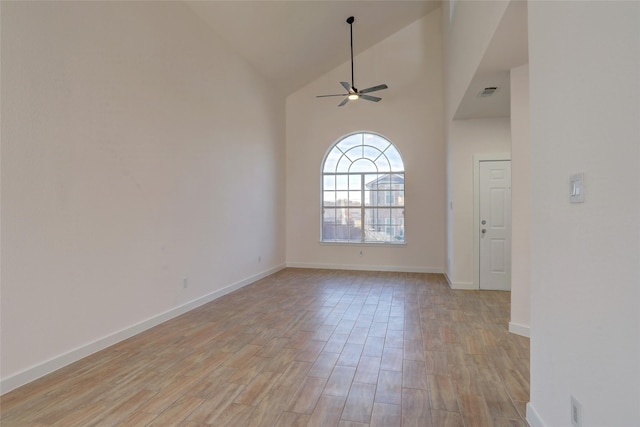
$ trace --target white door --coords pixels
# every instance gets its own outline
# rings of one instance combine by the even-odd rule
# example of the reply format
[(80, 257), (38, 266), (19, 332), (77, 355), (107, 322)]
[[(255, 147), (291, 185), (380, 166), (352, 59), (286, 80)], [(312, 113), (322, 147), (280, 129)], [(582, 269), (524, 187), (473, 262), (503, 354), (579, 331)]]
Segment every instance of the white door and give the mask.
[(511, 290), (511, 169), (511, 161), (480, 161), (479, 222), (479, 243), (480, 289), (495, 290)]

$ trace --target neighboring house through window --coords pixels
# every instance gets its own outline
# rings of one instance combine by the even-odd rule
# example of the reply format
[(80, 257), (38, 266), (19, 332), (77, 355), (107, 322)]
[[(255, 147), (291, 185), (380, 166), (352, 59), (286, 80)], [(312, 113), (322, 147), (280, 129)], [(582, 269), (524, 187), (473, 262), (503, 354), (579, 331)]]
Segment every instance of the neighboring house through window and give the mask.
[(404, 243), (405, 239), (404, 229), (405, 183), (404, 165), (400, 154), (395, 145), (381, 135), (367, 132), (361, 132), (346, 136), (334, 144), (327, 153), (324, 159), (322, 170), (322, 242), (372, 243)]

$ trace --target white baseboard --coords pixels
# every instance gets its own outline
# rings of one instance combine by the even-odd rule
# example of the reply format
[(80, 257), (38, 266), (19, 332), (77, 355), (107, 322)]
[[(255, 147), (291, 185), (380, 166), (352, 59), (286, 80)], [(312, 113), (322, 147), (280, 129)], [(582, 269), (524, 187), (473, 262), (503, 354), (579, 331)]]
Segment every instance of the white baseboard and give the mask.
[(6, 378), (0, 380), (0, 394), (6, 393), (52, 372), (99, 351), (185, 313), (272, 274), (285, 268), (284, 264), (269, 269), (229, 285), (225, 287), (137, 323), (65, 353)]
[(479, 290), (477, 286), (470, 282), (452, 282), (454, 283), (450, 283), (450, 288), (454, 290)]
[(479, 290), (477, 286), (473, 283), (469, 282), (449, 282), (449, 285), (451, 289), (456, 290)]
[(528, 325), (524, 325), (512, 322), (510, 322), (509, 325), (509, 332), (529, 338), (530, 336), (530, 328)]
[(448, 284), (451, 289), (452, 287), (452, 283), (453, 283), (449, 276), (449, 275), (446, 271), (443, 273)]
[(335, 270), (375, 271), (394, 272), (428, 273), (442, 274), (443, 272), (441, 268), (427, 267), (414, 267), (402, 266), (380, 265), (364, 265), (342, 264), (326, 264), (304, 263), (287, 263), (287, 267), (294, 268), (324, 269)]
[(479, 290), (477, 286), (474, 283), (470, 282), (456, 282), (452, 281), (448, 274), (445, 272), (444, 274), (449, 286), (452, 290)]
[(546, 427), (546, 426), (539, 415), (534, 408), (530, 401), (526, 406), (526, 419), (530, 426), (531, 427)]

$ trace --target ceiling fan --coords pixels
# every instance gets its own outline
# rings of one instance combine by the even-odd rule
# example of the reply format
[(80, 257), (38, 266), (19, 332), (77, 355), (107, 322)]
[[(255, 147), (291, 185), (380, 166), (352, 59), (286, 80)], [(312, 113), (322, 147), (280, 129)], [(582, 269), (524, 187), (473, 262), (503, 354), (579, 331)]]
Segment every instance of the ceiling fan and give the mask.
[(349, 101), (361, 99), (375, 102), (379, 102), (382, 98), (365, 94), (389, 88), (386, 84), (383, 84), (359, 90), (354, 86), (354, 72), (353, 49), (353, 30), (352, 25), (355, 20), (356, 19), (352, 16), (345, 21), (350, 25), (351, 53), (351, 85), (347, 82), (340, 82), (340, 83), (348, 93), (339, 94), (323, 95), (315, 96), (318, 98), (327, 97), (344, 96), (346, 97), (342, 102), (338, 104), (338, 108), (344, 105)]

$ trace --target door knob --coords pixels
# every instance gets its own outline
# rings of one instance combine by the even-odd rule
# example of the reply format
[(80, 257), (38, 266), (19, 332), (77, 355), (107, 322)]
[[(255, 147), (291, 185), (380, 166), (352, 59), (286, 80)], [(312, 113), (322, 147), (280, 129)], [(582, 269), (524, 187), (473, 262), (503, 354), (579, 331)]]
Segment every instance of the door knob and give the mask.
[(483, 225), (487, 224), (486, 223), (486, 220), (482, 220), (481, 223)]
[(485, 234), (487, 230), (486, 229), (482, 229), (481, 232), (483, 234)]

